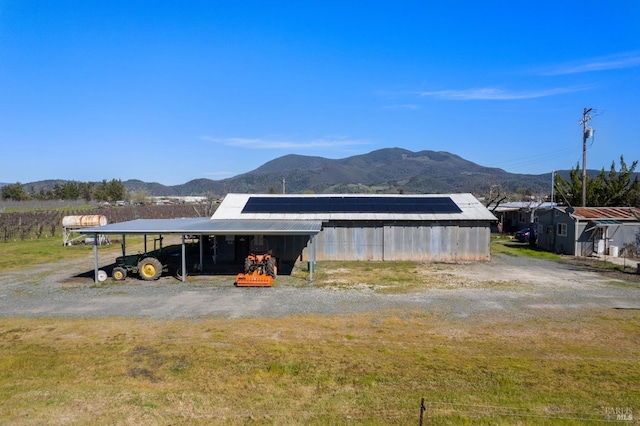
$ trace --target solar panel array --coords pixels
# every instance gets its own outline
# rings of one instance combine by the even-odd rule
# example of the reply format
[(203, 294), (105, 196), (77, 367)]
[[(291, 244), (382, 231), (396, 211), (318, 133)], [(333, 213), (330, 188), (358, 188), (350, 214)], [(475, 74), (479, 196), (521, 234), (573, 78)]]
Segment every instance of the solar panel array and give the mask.
[(450, 197), (369, 197), (357, 196), (353, 197), (335, 196), (328, 197), (250, 197), (244, 207), (241, 213), (375, 213), (436, 214), (462, 213), (462, 211)]

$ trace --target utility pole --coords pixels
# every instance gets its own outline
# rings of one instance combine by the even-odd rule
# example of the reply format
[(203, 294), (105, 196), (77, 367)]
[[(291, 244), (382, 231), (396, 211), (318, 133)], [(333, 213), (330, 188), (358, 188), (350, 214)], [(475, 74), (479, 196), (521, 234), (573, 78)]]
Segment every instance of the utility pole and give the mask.
[(555, 177), (555, 170), (553, 170), (551, 174), (551, 195), (550, 199), (551, 203), (551, 207), (553, 210), (554, 206), (554, 195)]
[(283, 176), (282, 181), (282, 194), (285, 194), (286, 192), (286, 180)]
[(583, 149), (582, 172), (582, 207), (586, 207), (586, 184), (587, 180), (586, 157), (586, 142), (588, 138), (592, 135), (592, 129), (587, 127), (587, 122), (593, 118), (589, 114), (592, 110), (592, 108), (584, 108), (583, 113), (583, 118), (578, 122), (583, 125)]

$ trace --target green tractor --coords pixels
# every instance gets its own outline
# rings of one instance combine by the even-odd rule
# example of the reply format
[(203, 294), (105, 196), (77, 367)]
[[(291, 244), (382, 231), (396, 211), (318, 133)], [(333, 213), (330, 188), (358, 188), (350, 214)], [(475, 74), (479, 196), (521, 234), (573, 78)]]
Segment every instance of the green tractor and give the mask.
[(167, 272), (168, 268), (163, 255), (155, 252), (144, 253), (133, 255), (121, 256), (116, 259), (116, 265), (113, 269), (112, 276), (115, 281), (122, 281), (130, 274), (138, 274), (142, 280), (150, 281), (159, 279), (163, 272)]
[[(147, 281), (151, 281), (159, 279), (163, 272), (168, 272), (168, 262), (169, 254), (166, 249), (162, 247), (162, 237), (154, 239), (154, 250), (149, 252), (134, 254), (136, 255), (124, 255), (116, 258), (116, 265), (113, 269), (112, 274), (113, 279), (117, 281), (123, 281), (129, 275), (133, 275), (138, 274), (141, 279)], [(159, 242), (159, 248), (155, 247)]]

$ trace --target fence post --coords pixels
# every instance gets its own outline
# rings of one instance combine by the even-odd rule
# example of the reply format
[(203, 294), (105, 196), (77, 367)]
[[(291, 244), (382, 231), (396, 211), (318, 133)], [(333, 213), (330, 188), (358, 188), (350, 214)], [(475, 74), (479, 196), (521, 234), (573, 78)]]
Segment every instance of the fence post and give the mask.
[(421, 398), (420, 409), (420, 418), (419, 425), (422, 426), (423, 426), (424, 416), (426, 409), (424, 401), (424, 397)]

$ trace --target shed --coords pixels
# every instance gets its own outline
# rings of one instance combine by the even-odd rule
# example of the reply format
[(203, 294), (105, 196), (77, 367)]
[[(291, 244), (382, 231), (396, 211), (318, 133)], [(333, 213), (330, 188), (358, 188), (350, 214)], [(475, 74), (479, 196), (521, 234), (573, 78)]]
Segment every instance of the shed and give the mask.
[(558, 207), (539, 216), (538, 223), (538, 248), (557, 253), (585, 257), (596, 255), (617, 255), (624, 246), (629, 243), (637, 244), (640, 239), (640, 209), (635, 207)]
[[(368, 261), (437, 261), (445, 262), (466, 261), (486, 261), (490, 259), (490, 226), (497, 218), (471, 194), (429, 194), (407, 195), (373, 194), (304, 194), (298, 195), (228, 194), (212, 216), (213, 220), (309, 220), (322, 222), (322, 229), (314, 239), (315, 256), (317, 260)], [(278, 246), (287, 244), (276, 236), (272, 241)], [(308, 258), (308, 249), (304, 246), (300, 258)], [(297, 249), (301, 240), (294, 243)]]
[(537, 222), (538, 216), (551, 209), (557, 205), (555, 203), (547, 202), (542, 203), (531, 201), (523, 201), (519, 202), (509, 202), (503, 203), (490, 211), (498, 218), (498, 225), (496, 230), (500, 233), (514, 233), (524, 228), (529, 227), (531, 223)]

